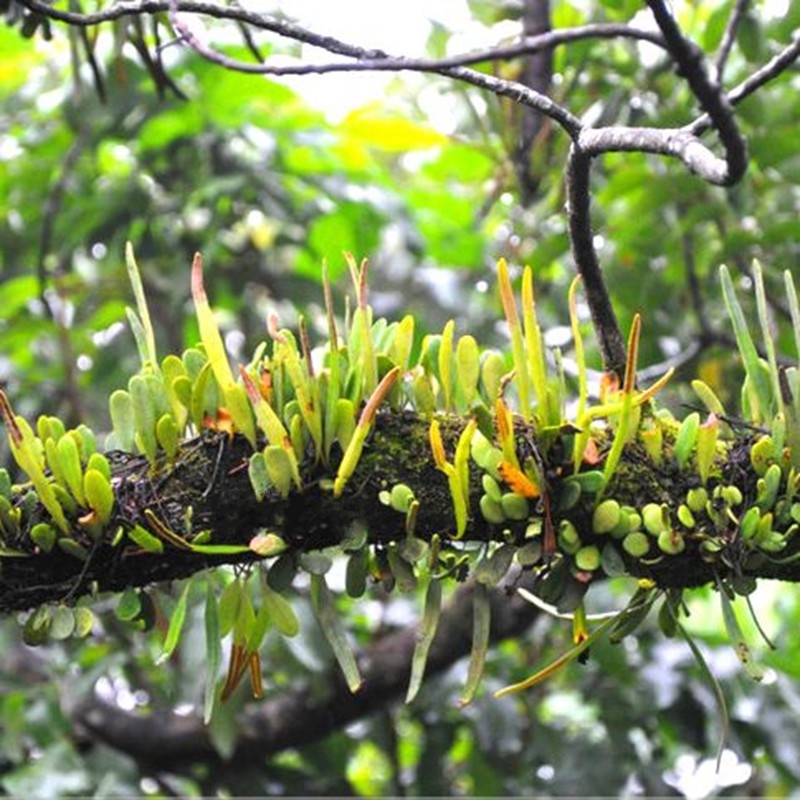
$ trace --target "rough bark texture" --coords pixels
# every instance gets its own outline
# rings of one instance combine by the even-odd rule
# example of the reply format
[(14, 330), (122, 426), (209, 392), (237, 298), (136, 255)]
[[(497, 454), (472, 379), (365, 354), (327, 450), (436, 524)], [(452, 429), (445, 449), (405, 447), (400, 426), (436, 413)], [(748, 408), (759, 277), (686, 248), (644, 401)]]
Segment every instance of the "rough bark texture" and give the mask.
[[(148, 509), (173, 531), (184, 532), (187, 510), (191, 508), (193, 532), (211, 531), (211, 543), (247, 545), (255, 534), (266, 531), (278, 534), (294, 553), (313, 551), (339, 544), (355, 525), (367, 529), (371, 545), (387, 545), (405, 538), (405, 516), (379, 501), (379, 492), (400, 482), (410, 486), (421, 505), (414, 534), (427, 542), (437, 533), (447, 547), (455, 532), (453, 505), (446, 476), (433, 465), (428, 435), (429, 419), (409, 413), (380, 415), (354, 473), (338, 501), (328, 487), (336, 464), (323, 469), (308, 463), (303, 470), (304, 487), (283, 499), (274, 492), (258, 502), (248, 479), (247, 460), (252, 452), (244, 438), (209, 432), (183, 446), (174, 465), (151, 471), (144, 457), (111, 452), (117, 503), (114, 516), (103, 536), (94, 542), (77, 525), (74, 535), (90, 553), (83, 561), (55, 547), (49, 554), (36, 551), (25, 531), (7, 545), (30, 553), (29, 557), (3, 557), (0, 572), (0, 611), (9, 612), (32, 608), (44, 603), (70, 601), (88, 593), (113, 592), (186, 576), (219, 564), (252, 562), (259, 557), (251, 552), (223, 556), (194, 553), (165, 543), (162, 553), (147, 553), (126, 539), (112, 545), (114, 534), (138, 524), (149, 527), (144, 512)], [(711, 563), (698, 552), (700, 537), (687, 532), (684, 552), (666, 556), (653, 549), (648, 558), (634, 559), (619, 549), (629, 572), (667, 587), (694, 587), (733, 573), (795, 580), (800, 566), (779, 563), (744, 547), (733, 519), (727, 529), (716, 532), (723, 549)], [(612, 539), (606, 534), (593, 534), (591, 516), (598, 497), (590, 495), (563, 512), (563, 482), (570, 472), (568, 439), (563, 438), (548, 448), (546, 501), (533, 501), (529, 519), (492, 525), (485, 520), (478, 507), (481, 474), (472, 463), (469, 523), (464, 540), (524, 543), (529, 522), (549, 517), (555, 529), (565, 516), (576, 526), (583, 544), (603, 546)], [(693, 469), (679, 469), (668, 456), (657, 466), (636, 442), (628, 445), (604, 496), (639, 509), (647, 503), (667, 504), (673, 519), (688, 490), (700, 483)], [(749, 461), (749, 440), (731, 444), (720, 476), (711, 483), (737, 486), (744, 498), (737, 515), (753, 504), (757, 479)], [(460, 417), (441, 418), (446, 451), (451, 453), (466, 421)], [(521, 458), (537, 446), (533, 431), (517, 421), (517, 448)], [(29, 516), (29, 525), (47, 517), (43, 508)], [(792, 541), (779, 557), (784, 560), (797, 548)]]

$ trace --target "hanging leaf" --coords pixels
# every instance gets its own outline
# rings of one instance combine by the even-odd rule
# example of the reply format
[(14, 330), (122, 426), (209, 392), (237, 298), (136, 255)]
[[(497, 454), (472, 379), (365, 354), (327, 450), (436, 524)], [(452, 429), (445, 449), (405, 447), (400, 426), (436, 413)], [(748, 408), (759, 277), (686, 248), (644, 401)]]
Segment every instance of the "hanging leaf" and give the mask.
[(285, 597), (272, 589), (264, 578), (261, 583), (262, 591), (262, 599), (270, 618), (282, 635), (289, 637), (296, 636), (300, 629), (299, 620), (292, 607)]
[(747, 643), (736, 616), (732, 601), (728, 596), (725, 587), (718, 581), (718, 586), (723, 618), (727, 634), (740, 662), (749, 676), (758, 682), (764, 678), (764, 669), (754, 660), (751, 649)]
[(417, 695), (423, 679), (429, 651), (436, 632), (441, 614), (442, 592), (441, 581), (431, 577), (426, 590), (423, 614), (420, 624), (412, 659), (410, 680), (405, 700), (406, 704), (412, 702)]
[(363, 683), (354, 654), (348, 642), (339, 613), (335, 607), (333, 597), (322, 575), (311, 574), (311, 584), (312, 604), (316, 617), (340, 667), (351, 692), (356, 693), (361, 687)]
[(191, 581), (187, 581), (173, 610), (164, 644), (162, 653), (156, 660), (157, 666), (168, 660), (176, 648), (180, 638), (186, 618), (189, 591), (192, 585)]
[(208, 579), (206, 594), (204, 620), (206, 643), (206, 677), (204, 695), (203, 718), (204, 724), (208, 725), (213, 715), (216, 696), (216, 683), (221, 657), (221, 637), (218, 598), (212, 581)]
[(485, 661), (488, 650), (491, 622), (491, 608), (488, 590), (484, 584), (476, 583), (474, 587), (473, 600), (473, 636), (466, 682), (459, 700), (459, 706), (468, 705), (474, 697), (483, 674)]

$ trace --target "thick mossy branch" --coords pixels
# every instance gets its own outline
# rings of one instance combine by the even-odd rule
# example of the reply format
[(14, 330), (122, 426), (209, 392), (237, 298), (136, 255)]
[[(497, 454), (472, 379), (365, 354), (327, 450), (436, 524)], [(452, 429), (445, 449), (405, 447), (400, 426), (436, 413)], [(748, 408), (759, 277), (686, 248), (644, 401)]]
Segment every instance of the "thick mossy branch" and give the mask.
[[(344, 588), (351, 598), (361, 597), (370, 581), (411, 594), (424, 589), (423, 631), (414, 649), (409, 698), (417, 691), (441, 609), (442, 581), (470, 579), (475, 588), (470, 666), (461, 702), (468, 703), (477, 690), (491, 636), (489, 589), (527, 584), (531, 601), (573, 616), (576, 645), (556, 663), (567, 664), (605, 630), (616, 641), (633, 630), (659, 599), (678, 616), (683, 590), (712, 583), (726, 602), (754, 591), (758, 576), (798, 581), (800, 513), (800, 369), (779, 367), (772, 348), (760, 360), (726, 270), (721, 280), (747, 376), (742, 392), (743, 422), (729, 415), (710, 387), (697, 380), (691, 385), (708, 411), (704, 420), (695, 410), (679, 421), (653, 400), (672, 372), (643, 388), (635, 381), (641, 322), (637, 314), (614, 371), (605, 373), (596, 402), (589, 395), (573, 285), (569, 311), (581, 372), (574, 418), (564, 415), (571, 396), (563, 371), (552, 371), (545, 353), (530, 268), (522, 271), (520, 311), (506, 263), (498, 265), (498, 282), (511, 342), (510, 355), (481, 350), (470, 334), (455, 338), (453, 321), (440, 334), (424, 336), (417, 352), (411, 315), (396, 323), (374, 319), (367, 297), (366, 264), (348, 258), (357, 303), (340, 333), (328, 300), (329, 341), (313, 351), (301, 321), (299, 338), (270, 319), (269, 337), (234, 377), (202, 280), (201, 258), (195, 257), (191, 282), (202, 342), (158, 363), (146, 300), (139, 290), (130, 316), (143, 368), (109, 398), (113, 430), (102, 453), (90, 428), (67, 429), (56, 417), (41, 416), (32, 428), (0, 390), (0, 411), (21, 484), (0, 468), (0, 612), (36, 610), (26, 618), (24, 636), (32, 645), (45, 640), (57, 613), (81, 636), (91, 628), (91, 611), (64, 607), (102, 593), (119, 593), (119, 617), (149, 625), (153, 604), (142, 588), (226, 564), (239, 567), (232, 581), (221, 581), (218, 603), (208, 605), (232, 635), (230, 666), (219, 699), (229, 698), (249, 668), (254, 695), (263, 692), (258, 649), (270, 620), (285, 635), (295, 635), (299, 624), (286, 596), (299, 572), (309, 575), (312, 607), (352, 692), (364, 685), (324, 576), (336, 557), (347, 559)], [(640, 579), (628, 605), (589, 634), (583, 600), (592, 583), (618, 575)], [(184, 622), (189, 583), (177, 602), (163, 652), (172, 653)], [(800, 313), (791, 277), (785, 276), (794, 327), (800, 342)], [(528, 687), (553, 671), (549, 666), (503, 692)], [(250, 577), (262, 596), (257, 613), (245, 590)], [(766, 315), (759, 310), (762, 339), (770, 339)], [(211, 718), (215, 694), (207, 694), (204, 716)], [(730, 637), (743, 650), (733, 622)], [(764, 292), (756, 269), (757, 300)], [(129, 248), (129, 270), (138, 270)]]
[[(493, 541), (513, 546), (524, 564), (548, 579), (561, 571), (556, 600), (570, 587), (584, 588), (606, 571), (647, 578), (664, 587), (693, 587), (729, 577), (764, 576), (797, 581), (800, 566), (773, 560), (747, 545), (736, 522), (755, 501), (759, 479), (752, 465), (750, 440), (731, 444), (717, 475), (703, 491), (695, 469), (679, 468), (673, 457), (656, 464), (640, 442), (627, 445), (610, 484), (597, 493), (597, 471), (588, 468), (580, 477), (586, 489), (576, 494), (571, 474), (572, 432), (549, 444), (544, 496), (529, 501), (526, 514), (489, 523), (481, 507), (487, 473), (470, 463), (468, 522), (463, 540), (455, 540), (456, 524), (447, 476), (435, 467), (429, 446), (429, 419), (412, 413), (379, 414), (357, 466), (341, 498), (335, 499), (330, 485), (336, 462), (324, 471), (310, 463), (302, 465), (303, 487), (283, 497), (274, 489), (257, 501), (246, 468), (253, 451), (244, 437), (209, 431), (182, 446), (173, 464), (162, 462), (154, 472), (144, 456), (108, 452), (116, 501), (115, 512), (103, 530), (90, 536), (77, 525), (73, 537), (86, 551), (82, 559), (55, 546), (48, 554), (33, 544), (29, 529), (48, 517), (45, 507), (27, 509), (17, 538), (5, 541), (8, 552), (19, 551), (0, 562), (0, 611), (24, 610), (46, 603), (69, 602), (89, 593), (111, 592), (184, 577), (215, 565), (254, 562), (262, 557), (248, 547), (255, 535), (273, 532), (286, 543), (288, 555), (344, 546), (366, 533), (366, 546), (381, 551), (408, 538), (407, 515), (386, 503), (386, 493), (398, 484), (409, 487), (419, 505), (412, 536), (429, 544), (436, 535), (442, 552), (475, 552), (476, 543)], [(627, 552), (619, 525), (626, 514), (645, 518), (631, 526), (643, 533), (648, 548), (638, 557)], [(453, 453), (468, 419), (456, 416), (440, 418), (444, 450)], [(152, 552), (119, 534), (140, 527), (157, 539), (166, 530), (175, 533)], [(668, 554), (650, 518), (656, 506), (681, 545)], [(517, 418), (514, 435), (520, 455), (539, 446), (532, 428)], [(214, 547), (241, 545), (241, 552), (195, 552), (189, 545), (199, 534)], [(708, 511), (694, 503), (693, 526), (686, 516), (687, 498), (700, 491), (705, 492)], [(559, 532), (556, 552), (542, 551), (543, 531), (549, 527)], [(603, 555), (603, 565), (579, 562), (594, 549)], [(796, 548), (791, 541), (778, 555), (785, 562)], [(608, 521), (598, 519), (598, 508), (616, 517)], [(577, 546), (565, 535), (572, 527), (578, 535)], [(734, 503), (722, 499), (721, 489), (734, 496)]]

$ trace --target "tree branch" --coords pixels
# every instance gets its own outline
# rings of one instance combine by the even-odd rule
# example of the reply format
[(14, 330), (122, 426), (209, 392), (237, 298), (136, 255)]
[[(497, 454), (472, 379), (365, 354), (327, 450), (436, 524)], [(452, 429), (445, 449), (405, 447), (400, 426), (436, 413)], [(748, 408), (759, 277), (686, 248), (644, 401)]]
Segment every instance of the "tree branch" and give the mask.
[[(785, 73), (788, 68), (800, 58), (800, 33), (794, 37), (792, 42), (779, 53), (728, 93), (728, 100), (732, 106), (736, 106), (763, 86)], [(700, 135), (710, 128), (713, 124), (709, 114), (703, 114), (685, 129), (695, 135)]]
[[(538, 190), (540, 178), (533, 164), (533, 150), (538, 140), (546, 138), (549, 128), (545, 128), (546, 121), (540, 113), (532, 109), (522, 107), (513, 159), (520, 189), (520, 202), (523, 207), (527, 207), (533, 202)], [(532, 53), (525, 58), (522, 67), (520, 81), (540, 93), (547, 94), (551, 85), (553, 53), (551, 49)], [(525, 40), (548, 34), (551, 30), (550, 9), (549, 0), (526, 0), (523, 7), (522, 23)]]
[[(725, 152), (726, 170), (722, 173), (712, 172), (715, 176), (712, 182), (730, 186), (740, 180), (747, 167), (746, 143), (736, 123), (732, 106), (719, 85), (708, 77), (704, 64), (704, 55), (701, 49), (684, 37), (662, 0), (646, 0), (664, 37), (667, 48), (677, 65), (678, 73), (684, 78), (703, 109), (708, 114), (713, 126), (718, 133)], [(686, 143), (686, 149), (697, 150), (694, 144)], [(695, 160), (694, 154), (686, 153), (686, 157)], [(688, 167), (694, 171), (694, 167), (684, 159)]]
[(727, 161), (718, 157), (695, 136), (684, 129), (633, 128), (624, 126), (615, 126), (594, 129), (587, 128), (581, 131), (577, 142), (583, 153), (591, 157), (610, 152), (640, 152), (678, 158), (693, 173), (710, 183), (717, 185), (729, 185), (731, 181), (730, 167)]
[(576, 267), (582, 278), (593, 325), (602, 355), (604, 371), (615, 373), (620, 379), (625, 372), (626, 348), (601, 270), (594, 245), (591, 218), (591, 194), (589, 189), (591, 158), (580, 145), (572, 144), (569, 154), (566, 173), (567, 209), (571, 248)]
[[(382, 60), (391, 58), (381, 50), (358, 47), (329, 36), (317, 34), (297, 24), (245, 9), (238, 5), (224, 6), (199, 0), (143, 0), (139, 2), (119, 2), (104, 10), (92, 13), (82, 13), (60, 10), (39, 0), (17, 0), (21, 5), (49, 19), (80, 27), (93, 26), (126, 17), (173, 11), (230, 20), (323, 49), (329, 52), (354, 58)], [(430, 71), (457, 66), (467, 66), (490, 61), (509, 60), (574, 42), (589, 39), (628, 38), (664, 47), (663, 37), (658, 33), (621, 23), (594, 23), (551, 31), (541, 35), (525, 37), (518, 43), (479, 50), (440, 59), (403, 59), (412, 65), (404, 68)], [(269, 69), (280, 70), (274, 74), (308, 74), (314, 69), (314, 65), (281, 67), (273, 65)], [(346, 65), (321, 65), (324, 71), (332, 71)], [(373, 64), (365, 69), (376, 69)], [(245, 67), (258, 67), (251, 64)]]
[(737, 32), (743, 17), (750, 5), (750, 0), (737, 0), (730, 13), (717, 54), (714, 66), (714, 75), (713, 79), (717, 84), (721, 85), (723, 81), (723, 76), (725, 67), (736, 37)]
[[(462, 540), (457, 539), (450, 480), (436, 467), (431, 451), (428, 419), (409, 412), (382, 414), (341, 498), (325, 487), (330, 473), (311, 463), (304, 466), (302, 488), (283, 498), (274, 488), (259, 502), (248, 479), (247, 462), (253, 450), (243, 437), (209, 433), (184, 445), (173, 465), (162, 463), (153, 473), (144, 457), (110, 452), (116, 504), (113, 517), (101, 532), (90, 535), (76, 522), (68, 537), (73, 544), (63, 553), (59, 546), (45, 553), (33, 542), (29, 529), (49, 516), (44, 508), (31, 507), (21, 488), (14, 504), (28, 508), (16, 536), (6, 535), (4, 546), (25, 556), (3, 555), (0, 573), (0, 612), (13, 612), (48, 603), (70, 602), (87, 593), (113, 592), (184, 577), (219, 564), (250, 564), (262, 558), (254, 551), (222, 553), (192, 551), (191, 537), (204, 530), (213, 545), (238, 545), (246, 549), (255, 535), (267, 532), (280, 536), (294, 555), (340, 546), (355, 529), (367, 530), (368, 546), (384, 549), (407, 538), (406, 517), (381, 501), (381, 492), (401, 483), (409, 487), (420, 504), (413, 536), (428, 543), (438, 535), (441, 547), (459, 557), (476, 550), (464, 550), (464, 543), (495, 541), (522, 547), (528, 542), (531, 525), (557, 529), (562, 519), (572, 523), (583, 544), (603, 547), (611, 542), (630, 573), (664, 586), (688, 588), (708, 583), (731, 572), (798, 580), (800, 563), (774, 563), (758, 556), (758, 550), (743, 547), (727, 517), (711, 517), (685, 535), (685, 549), (667, 556), (654, 545), (641, 559), (628, 556), (618, 541), (594, 531), (593, 510), (598, 500), (593, 492), (567, 502), (561, 498), (570, 495), (571, 449), (567, 441), (555, 442), (546, 450), (537, 440), (534, 428), (518, 420), (515, 433), (521, 450), (551, 454), (542, 466), (548, 478), (546, 501), (531, 504), (524, 518), (511, 517), (491, 524), (478, 505), (484, 492), (481, 470), (469, 471), (468, 525)], [(696, 473), (665, 458), (662, 464), (652, 462), (638, 443), (627, 446), (604, 495), (641, 510), (648, 502), (663, 505), (672, 520), (679, 519), (678, 509), (697, 480)], [(716, 483), (735, 486), (743, 498), (753, 498), (757, 479), (749, 458), (749, 440), (730, 443)], [(445, 452), (453, 452), (467, 420), (453, 416), (441, 418)], [(161, 551), (150, 551), (123, 534), (138, 525), (163, 543)], [(719, 546), (723, 559), (701, 555), (702, 542), (710, 536), (731, 544)], [(790, 556), (800, 545), (793, 540), (780, 556)], [(551, 556), (544, 554), (539, 566), (548, 569)], [(192, 518), (192, 532), (185, 532), (187, 516)], [(582, 579), (587, 582), (602, 574), (601, 570)], [(665, 452), (672, 446), (665, 430)], [(603, 451), (610, 443), (596, 444)]]

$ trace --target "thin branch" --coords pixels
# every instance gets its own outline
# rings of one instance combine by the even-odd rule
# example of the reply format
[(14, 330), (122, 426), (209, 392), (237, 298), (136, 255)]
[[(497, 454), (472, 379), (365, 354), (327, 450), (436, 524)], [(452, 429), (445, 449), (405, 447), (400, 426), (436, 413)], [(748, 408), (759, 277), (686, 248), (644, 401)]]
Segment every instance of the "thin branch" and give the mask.
[[(541, 177), (534, 166), (533, 155), (534, 149), (542, 149), (540, 145), (546, 144), (550, 128), (542, 114), (530, 108), (521, 108), (519, 112), (519, 119), (513, 157), (520, 193), (520, 202), (523, 207), (529, 206), (536, 197)], [(520, 81), (542, 94), (548, 94), (551, 85), (553, 66), (553, 53), (551, 49), (533, 53), (526, 57), (521, 68)], [(551, 31), (550, 6), (549, 0), (526, 0), (523, 7), (522, 25), (525, 38), (545, 35)]]
[[(731, 105), (736, 106), (763, 86), (781, 75), (800, 58), (800, 34), (796, 34), (791, 43), (769, 61), (730, 91), (727, 96)], [(712, 121), (707, 112), (684, 129), (695, 135), (700, 135), (712, 126)]]
[(176, 12), (178, 5), (173, 0), (169, 9), (170, 19), (174, 27), (193, 50), (208, 60), (223, 67), (253, 74), (293, 75), (343, 71), (398, 71), (408, 69), (421, 72), (428, 72), (452, 78), (487, 90), (495, 95), (504, 96), (521, 105), (535, 109), (559, 123), (571, 137), (575, 138), (581, 127), (580, 121), (565, 108), (546, 96), (518, 82), (502, 79), (461, 66), (443, 67), (439, 61), (420, 60), (417, 66), (411, 66), (414, 62), (403, 57), (391, 56), (381, 51), (348, 45), (350, 51), (347, 55), (357, 58), (358, 62), (349, 62), (338, 64), (306, 65), (296, 68), (277, 68), (272, 66), (235, 61), (216, 51), (198, 39), (180, 19)]
[[(725, 151), (726, 171), (719, 179), (712, 182), (732, 186), (742, 178), (747, 166), (746, 144), (735, 120), (732, 106), (718, 84), (709, 77), (705, 68), (703, 51), (683, 36), (671, 14), (661, 0), (646, 0), (665, 39), (667, 48), (677, 64), (678, 74), (684, 77), (692, 92), (710, 118)], [(693, 144), (689, 144), (693, 152), (697, 149)]]
[(573, 140), (578, 136), (583, 127), (579, 119), (564, 107), (556, 103), (548, 97), (537, 92), (518, 82), (502, 79), (464, 67), (452, 67), (454, 68), (431, 70), (436, 74), (450, 77), (486, 90), (496, 95), (506, 97), (524, 106), (536, 109), (559, 124)]
[[(177, 11), (202, 15), (214, 18), (238, 21), (254, 27), (340, 55), (356, 58), (363, 56), (363, 49), (344, 42), (333, 37), (317, 34), (299, 25), (245, 9), (238, 5), (224, 6), (200, 0), (181, 0), (177, 4)], [(20, 5), (50, 19), (77, 26), (92, 26), (130, 16), (138, 17), (147, 14), (156, 14), (170, 11), (174, 4), (167, 0), (138, 0), (134, 2), (120, 2), (102, 11), (89, 14), (82, 14), (58, 9), (40, 0), (19, 0)], [(371, 50), (366, 57), (379, 58), (386, 56), (381, 50)]]
[(96, 91), (101, 102), (105, 104), (107, 97), (105, 83), (103, 79), (102, 72), (99, 66), (95, 55), (93, 46), (89, 39), (87, 29), (81, 28), (79, 32), (79, 37), (84, 49), (86, 60), (91, 71)]
[[(366, 51), (331, 37), (317, 34), (297, 25), (235, 6), (223, 6), (198, 0), (180, 0), (177, 5), (178, 11), (235, 21), (341, 55), (357, 58), (359, 62), (325, 65), (301, 65), (280, 67), (282, 75), (319, 73), (329, 71), (380, 69), (410, 69), (461, 66), (493, 60), (506, 60), (576, 41), (594, 38), (628, 38), (664, 47), (664, 38), (660, 34), (617, 23), (587, 25), (553, 31), (545, 35), (526, 39), (512, 45), (459, 55), (437, 61), (425, 59), (406, 59), (404, 65), (392, 67), (385, 53), (379, 50)], [(121, 2), (99, 12), (83, 14), (57, 9), (39, 0), (18, 0), (20, 5), (50, 19), (78, 26), (90, 26), (131, 16), (164, 12), (170, 9), (170, 0), (142, 0), (138, 2)], [(730, 105), (737, 105), (768, 82), (779, 76), (800, 57), (800, 36), (796, 36), (790, 45), (727, 94)], [(706, 112), (683, 130), (698, 136), (712, 126), (711, 119)], [(365, 52), (378, 61), (380, 66), (370, 63)]]
[[(246, 62), (228, 57), (201, 42), (181, 24), (180, 29), (185, 41), (200, 55), (230, 70), (251, 74), (282, 76), (298, 76), (363, 71), (403, 71), (436, 72), (454, 67), (467, 66), (490, 62), (507, 61), (553, 49), (558, 46), (590, 39), (628, 38), (647, 42), (664, 48), (664, 39), (657, 34), (622, 24), (603, 24), (599, 23), (552, 31), (534, 36), (527, 36), (515, 44), (482, 49), (438, 59), (383, 55), (376, 57), (363, 56), (354, 62), (339, 62), (315, 64), (275, 64)], [(382, 51), (364, 50), (373, 53)]]
[[(330, 52), (355, 58), (361, 58), (358, 48), (329, 36), (319, 35), (296, 24), (267, 15), (247, 10), (237, 5), (223, 6), (198, 0), (180, 0), (176, 3), (165, 0), (142, 0), (138, 2), (121, 2), (101, 11), (88, 14), (59, 10), (39, 0), (19, 0), (19, 4), (50, 19), (81, 27), (92, 26), (130, 16), (138, 16), (175, 10), (181, 13), (188, 13), (230, 20), (311, 45)], [(455, 66), (464, 66), (496, 60), (508, 60), (575, 41), (590, 39), (628, 38), (664, 47), (663, 37), (658, 33), (619, 23), (596, 23), (552, 31), (544, 35), (524, 38), (520, 42), (507, 46), (475, 51), (442, 59), (418, 59), (425, 69), (445, 68)], [(371, 49), (368, 57), (377, 59), (387, 55), (380, 50)]]
[(724, 70), (733, 45), (735, 41), (736, 36), (740, 23), (750, 4), (750, 0), (738, 0), (730, 13), (717, 55), (714, 67), (714, 81), (721, 85), (723, 81)]
[(589, 181), (591, 158), (581, 147), (573, 143), (569, 153), (566, 177), (568, 219), (573, 257), (583, 281), (583, 285), (603, 359), (604, 370), (616, 373), (621, 378), (625, 370), (626, 356), (625, 344), (613, 309), (594, 246), (591, 219)]

